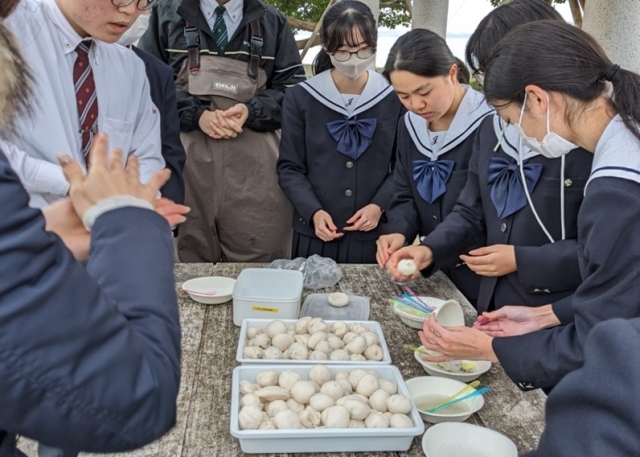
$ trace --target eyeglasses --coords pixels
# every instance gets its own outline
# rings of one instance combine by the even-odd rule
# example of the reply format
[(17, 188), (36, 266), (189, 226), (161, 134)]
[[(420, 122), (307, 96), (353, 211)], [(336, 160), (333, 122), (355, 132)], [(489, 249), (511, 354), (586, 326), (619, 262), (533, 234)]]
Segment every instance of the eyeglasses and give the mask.
[[(141, 11), (146, 11), (151, 9), (159, 0), (137, 0), (136, 8)], [(132, 4), (135, 0), (123, 1), (111, 0), (111, 2), (115, 7), (119, 8), (123, 8), (128, 6)]]
[(351, 59), (352, 55), (357, 55), (357, 57), (364, 60), (370, 58), (376, 51), (376, 49), (371, 47), (367, 47), (354, 52), (344, 51), (337, 51), (331, 54), (337, 61), (341, 62), (345, 62)]

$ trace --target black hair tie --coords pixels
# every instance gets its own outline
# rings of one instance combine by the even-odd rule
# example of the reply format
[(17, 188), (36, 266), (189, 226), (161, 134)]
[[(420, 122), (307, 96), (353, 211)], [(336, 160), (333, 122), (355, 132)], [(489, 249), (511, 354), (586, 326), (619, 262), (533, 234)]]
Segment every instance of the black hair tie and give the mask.
[(603, 80), (604, 79), (611, 82), (613, 78), (616, 74), (620, 68), (620, 66), (616, 64), (613, 64), (606, 70), (603, 76)]

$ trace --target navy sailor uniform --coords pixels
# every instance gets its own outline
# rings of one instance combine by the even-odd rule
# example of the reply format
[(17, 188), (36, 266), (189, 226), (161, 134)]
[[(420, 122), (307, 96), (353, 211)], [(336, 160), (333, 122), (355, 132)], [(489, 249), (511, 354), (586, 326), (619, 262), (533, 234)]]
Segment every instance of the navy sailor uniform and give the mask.
[[(314, 254), (332, 258), (341, 263), (375, 263), (376, 240), (380, 234), (380, 226), (369, 232), (343, 232), (346, 222), (360, 209), (373, 203), (385, 211), (392, 196), (392, 170), (395, 158), (396, 127), (403, 108), (393, 89), (383, 77), (375, 72), (369, 70), (369, 77), (362, 94), (354, 98), (353, 106), (347, 107), (328, 70), (288, 90), (284, 100), (280, 154), (277, 166), (280, 186), (295, 208), (293, 223), (294, 232), (292, 257), (307, 257)], [(316, 237), (312, 216), (321, 209), (327, 212), (343, 237), (326, 243)]]
[[(443, 134), (428, 131), (428, 121), (409, 111), (398, 125), (397, 160), (394, 176), (394, 194), (383, 230), (385, 234), (398, 233), (404, 235), (408, 244), (412, 243), (416, 236), (425, 236), (432, 232), (452, 210), (460, 193), (467, 182), (469, 162), (476, 133), (483, 120), (493, 112), (481, 93), (468, 88), (448, 131)], [(442, 266), (442, 270), (471, 302), (475, 302), (479, 285), (479, 278), (458, 260)], [(484, 236), (477, 238), (476, 246), (480, 246)], [(437, 149), (438, 141), (442, 145)]]
[(578, 218), (578, 260), (583, 281), (571, 298), (574, 316), (572, 322), (550, 329), (519, 336), (493, 339), (493, 349), (507, 374), (523, 389), (541, 388), (554, 386), (568, 373), (581, 367), (583, 363), (583, 347), (587, 335), (596, 324), (607, 319), (640, 317), (640, 232), (637, 225), (640, 220), (640, 141), (625, 126), (618, 115), (607, 126), (596, 148), (591, 174)]
[[(506, 124), (496, 114), (486, 118), (478, 130), (469, 166), (468, 180), (453, 210), (439, 226), (421, 241), (433, 251), (434, 263), (423, 273), (428, 275), (442, 267), (456, 262), (460, 254), (465, 254), (481, 240), (483, 246), (506, 244), (515, 246), (515, 253), (518, 270), (502, 277), (481, 276), (477, 307), (479, 313), (509, 305), (544, 305), (572, 294), (581, 282), (577, 252), (577, 219), (586, 183), (590, 173), (593, 154), (580, 148), (566, 155), (564, 173), (562, 169), (562, 159), (548, 159), (520, 144), (520, 137), (516, 129)], [(554, 241), (549, 239), (537, 221), (527, 199), (521, 177), (519, 147), (522, 152), (523, 168), (531, 200), (544, 226)], [(564, 217), (566, 233), (563, 240), (560, 217)], [(564, 210), (561, 206), (561, 192), (565, 194)]]

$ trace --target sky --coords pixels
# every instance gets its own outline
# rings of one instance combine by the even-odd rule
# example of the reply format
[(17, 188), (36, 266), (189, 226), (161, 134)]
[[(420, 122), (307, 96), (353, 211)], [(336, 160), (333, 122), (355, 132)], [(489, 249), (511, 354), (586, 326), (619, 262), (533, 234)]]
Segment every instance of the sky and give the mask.
[[(449, 0), (447, 32), (447, 42), (453, 53), (464, 60), (464, 50), (468, 39), (484, 16), (493, 9), (489, 0)], [(394, 30), (386, 29), (379, 29), (378, 51), (376, 62), (376, 67), (383, 67), (388, 53), (396, 39), (410, 28), (398, 28)], [(570, 6), (566, 3), (555, 7), (567, 20), (572, 22)], [(303, 62), (311, 64), (320, 47), (310, 49)], [(299, 34), (299, 38), (303, 38), (309, 34)]]

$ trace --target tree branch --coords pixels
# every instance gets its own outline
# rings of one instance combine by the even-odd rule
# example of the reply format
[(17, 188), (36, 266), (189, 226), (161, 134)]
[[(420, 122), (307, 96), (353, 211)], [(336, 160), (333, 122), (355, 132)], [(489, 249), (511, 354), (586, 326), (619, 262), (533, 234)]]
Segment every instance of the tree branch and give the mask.
[[(309, 40), (310, 39), (304, 39), (296, 41), (296, 43), (298, 50), (303, 50)], [(316, 46), (321, 44), (320, 37), (319, 35), (316, 35), (310, 47)]]
[(308, 21), (304, 21), (293, 17), (288, 17), (288, 21), (290, 26), (293, 28), (301, 30), (309, 31), (313, 31), (315, 28), (317, 24), (317, 22)]
[(582, 28), (583, 14), (579, 0), (569, 0), (569, 3), (574, 23), (577, 27)]

